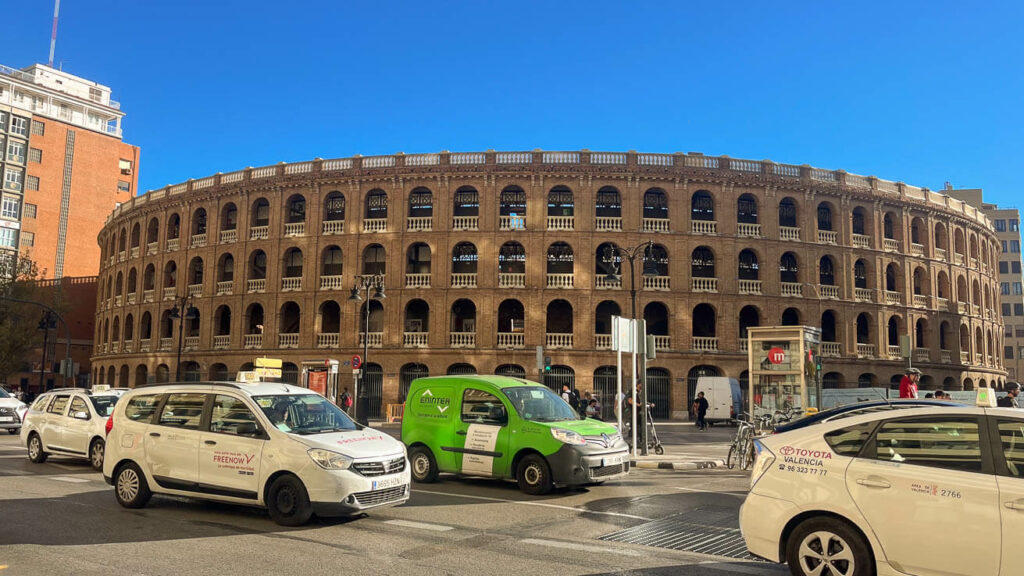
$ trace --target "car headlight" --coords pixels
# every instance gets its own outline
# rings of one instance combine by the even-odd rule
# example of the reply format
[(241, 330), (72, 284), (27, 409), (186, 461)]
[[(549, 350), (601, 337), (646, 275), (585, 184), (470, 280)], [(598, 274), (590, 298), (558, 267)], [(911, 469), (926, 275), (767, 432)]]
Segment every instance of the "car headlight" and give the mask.
[(587, 443), (583, 436), (574, 431), (560, 428), (551, 428), (551, 433), (554, 438), (566, 444), (577, 445), (583, 445)]
[(775, 460), (775, 455), (765, 446), (758, 440), (754, 440), (755, 454), (755, 460), (752, 469), (751, 482), (750, 486), (752, 489), (757, 482), (771, 466)]
[(345, 455), (324, 449), (310, 449), (307, 453), (314, 462), (322, 468), (329, 470), (344, 470), (349, 468), (353, 460)]

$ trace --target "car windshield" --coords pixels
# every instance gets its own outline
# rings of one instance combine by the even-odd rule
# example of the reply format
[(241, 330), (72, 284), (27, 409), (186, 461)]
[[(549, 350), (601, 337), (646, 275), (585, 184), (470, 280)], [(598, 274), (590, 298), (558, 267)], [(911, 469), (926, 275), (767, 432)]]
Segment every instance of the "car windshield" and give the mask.
[(540, 385), (505, 388), (501, 390), (511, 401), (517, 411), (523, 419), (538, 422), (554, 422), (580, 419), (579, 415), (560, 397), (547, 388)]
[(0, 398), (11, 398), (11, 397), (4, 389), (0, 388)]
[(270, 421), (272, 425), (282, 431), (304, 435), (353, 430), (357, 429), (355, 422), (336, 406), (318, 394), (293, 394), (285, 395), (254, 396), (254, 400)]
[(90, 396), (89, 398), (92, 403), (95, 410), (99, 416), (104, 417), (109, 416), (113, 413), (114, 407), (119, 399), (119, 395), (104, 395), (100, 396)]

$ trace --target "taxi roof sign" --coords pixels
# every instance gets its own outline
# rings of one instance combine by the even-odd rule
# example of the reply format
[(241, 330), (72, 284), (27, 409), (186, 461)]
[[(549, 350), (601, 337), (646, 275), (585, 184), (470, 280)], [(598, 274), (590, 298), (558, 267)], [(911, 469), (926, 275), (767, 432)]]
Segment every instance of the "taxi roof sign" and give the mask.
[(238, 371), (236, 378), (236, 382), (251, 384), (260, 382), (259, 376), (253, 371)]
[(111, 386), (107, 384), (105, 385), (97, 384), (92, 387), (92, 392), (109, 391), (111, 388)]
[(985, 387), (980, 387), (977, 389), (976, 406), (983, 407), (996, 407), (997, 405), (995, 392), (991, 388)]
[(262, 357), (260, 358), (256, 358), (254, 363), (255, 367), (260, 368), (274, 368), (278, 369), (282, 368), (283, 363), (281, 359), (278, 359)]

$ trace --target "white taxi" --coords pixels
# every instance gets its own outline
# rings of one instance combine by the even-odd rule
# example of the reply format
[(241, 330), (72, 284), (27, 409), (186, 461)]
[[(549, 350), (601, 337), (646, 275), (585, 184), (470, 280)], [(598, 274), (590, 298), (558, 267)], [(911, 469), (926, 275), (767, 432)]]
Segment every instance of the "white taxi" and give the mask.
[(153, 384), (133, 389), (121, 399), (107, 425), (107, 450), (103, 478), (115, 487), (115, 497), (123, 507), (143, 507), (154, 493), (166, 494), (266, 507), (272, 519), (280, 525), (294, 526), (306, 523), (313, 513), (324, 516), (352, 514), (369, 509), (403, 504), (409, 497), (409, 466), (403, 443), (374, 429), (360, 427), (329, 400), (307, 389), (279, 383), (215, 383)]
[(45, 462), (49, 455), (88, 459), (95, 470), (102, 471), (105, 448), (105, 425), (119, 398), (128, 389), (97, 386), (92, 389), (78, 388), (64, 388), (51, 390), (37, 397), (25, 415), (21, 430), (21, 442), (27, 449), (29, 459), (36, 463)]
[(11, 394), (6, 390), (0, 387), (0, 430), (6, 429), (9, 434), (18, 434), (28, 408), (27, 405)]
[(1023, 573), (1024, 551), (1016, 537), (1024, 532), (1024, 413), (1014, 409), (964, 406), (917, 408), (857, 415), (759, 439), (750, 491), (740, 511), (740, 526), (750, 553), (771, 561), (788, 563), (792, 573), (799, 576), (932, 575), (1009, 576)]

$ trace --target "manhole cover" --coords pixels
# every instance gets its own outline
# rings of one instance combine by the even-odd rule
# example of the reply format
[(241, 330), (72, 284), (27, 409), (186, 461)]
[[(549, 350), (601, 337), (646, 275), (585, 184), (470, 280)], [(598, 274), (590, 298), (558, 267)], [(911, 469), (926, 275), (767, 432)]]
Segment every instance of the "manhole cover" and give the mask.
[(741, 559), (755, 559), (747, 550), (738, 526), (737, 510), (721, 507), (704, 507), (601, 536), (601, 540), (629, 543)]

